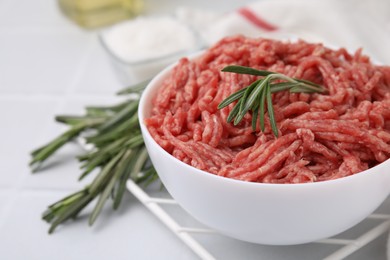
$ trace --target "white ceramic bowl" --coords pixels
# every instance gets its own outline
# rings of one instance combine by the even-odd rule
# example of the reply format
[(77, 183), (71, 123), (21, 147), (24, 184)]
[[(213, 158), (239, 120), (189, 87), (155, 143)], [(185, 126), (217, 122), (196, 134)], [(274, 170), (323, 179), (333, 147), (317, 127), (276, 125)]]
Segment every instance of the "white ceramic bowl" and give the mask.
[(261, 244), (278, 245), (287, 245), (305, 243), (333, 236), (355, 225), (364, 219), (376, 209), (390, 195), (390, 159), (370, 169), (352, 176), (334, 180), (314, 183), (298, 184), (267, 184), (246, 182), (217, 176), (190, 166), (173, 157), (159, 146), (154, 140), (143, 122), (151, 113), (151, 102), (162, 82), (171, 72), (174, 64), (165, 69), (154, 78), (147, 87), (141, 98), (138, 112), (143, 137), (151, 159), (164, 185), (175, 200), (188, 212), (199, 221), (223, 234), (242, 240)]

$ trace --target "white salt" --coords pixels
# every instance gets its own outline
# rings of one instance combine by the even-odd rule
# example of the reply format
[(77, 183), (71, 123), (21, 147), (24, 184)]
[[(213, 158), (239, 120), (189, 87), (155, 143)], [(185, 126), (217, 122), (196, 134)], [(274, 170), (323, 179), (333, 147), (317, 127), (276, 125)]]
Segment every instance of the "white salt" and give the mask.
[(103, 34), (103, 39), (107, 47), (114, 55), (127, 62), (135, 62), (162, 57), (179, 52), (193, 50), (197, 48), (197, 40), (190, 28), (171, 17), (139, 17), (135, 19), (123, 22), (112, 27)]

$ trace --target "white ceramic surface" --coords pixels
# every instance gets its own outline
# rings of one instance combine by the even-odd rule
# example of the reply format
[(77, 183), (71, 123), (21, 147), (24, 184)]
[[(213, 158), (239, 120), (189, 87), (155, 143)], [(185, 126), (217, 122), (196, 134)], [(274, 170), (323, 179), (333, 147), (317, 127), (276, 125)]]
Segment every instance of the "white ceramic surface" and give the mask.
[(322, 182), (305, 184), (266, 184), (245, 182), (226, 178), (214, 175), (190, 166), (173, 157), (159, 146), (150, 135), (143, 121), (151, 112), (151, 101), (162, 82), (169, 74), (174, 65), (171, 65), (156, 76), (147, 87), (142, 96), (139, 107), (139, 116), (143, 136), (148, 151), (154, 165), (162, 181), (170, 193), (181, 206), (199, 221), (212, 228), (217, 230), (226, 235), (242, 240), (260, 244), (279, 245), (288, 245), (306, 243), (333, 236), (344, 231), (360, 222), (376, 209), (390, 195), (390, 160), (358, 174), (340, 179)]

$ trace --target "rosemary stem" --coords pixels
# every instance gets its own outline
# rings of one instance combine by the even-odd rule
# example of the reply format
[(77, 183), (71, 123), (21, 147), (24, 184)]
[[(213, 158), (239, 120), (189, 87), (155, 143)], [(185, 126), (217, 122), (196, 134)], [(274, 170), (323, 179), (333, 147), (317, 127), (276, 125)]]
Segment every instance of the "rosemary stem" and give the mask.
[[(306, 80), (291, 78), (283, 74), (267, 71), (262, 71), (247, 67), (233, 65), (225, 67), (222, 71), (249, 75), (262, 76), (263, 78), (255, 81), (248, 86), (232, 94), (221, 102), (218, 106), (218, 109), (223, 109), (233, 102), (237, 101), (236, 105), (231, 110), (227, 118), (229, 124), (232, 120), (234, 125), (238, 125), (243, 119), (246, 114), (250, 111), (252, 112), (252, 118), (251, 123), (253, 131), (257, 131), (257, 119), (259, 116), (261, 131), (265, 131), (264, 116), (264, 103), (267, 102), (267, 109), (273, 134), (277, 137), (278, 135), (278, 131), (272, 103), (272, 93), (288, 90), (292, 93), (314, 93), (316, 92), (323, 93), (327, 90), (321, 86)], [(273, 83), (276, 79), (280, 82)]]

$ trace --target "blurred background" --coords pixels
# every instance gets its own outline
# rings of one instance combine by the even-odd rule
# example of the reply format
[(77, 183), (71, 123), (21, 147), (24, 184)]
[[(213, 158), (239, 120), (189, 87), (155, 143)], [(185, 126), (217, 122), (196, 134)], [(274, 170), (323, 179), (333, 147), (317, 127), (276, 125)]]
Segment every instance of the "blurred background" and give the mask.
[[(390, 62), (390, 24), (387, 13), (390, 9), (388, 1), (328, 1), (182, 0), (23, 0), (0, 0), (0, 187), (0, 259), (198, 259), (195, 255), (186, 247), (133, 197), (127, 196), (119, 212), (105, 211), (94, 227), (88, 228), (85, 218), (63, 228), (53, 235), (47, 235), (48, 225), (40, 219), (41, 214), (48, 205), (89, 182), (88, 178), (82, 183), (77, 182), (79, 170), (73, 155), (82, 150), (76, 145), (67, 146), (48, 162), (48, 167), (34, 176), (28, 167), (29, 152), (61, 133), (66, 128), (53, 122), (53, 117), (58, 114), (78, 114), (87, 105), (104, 105), (116, 102), (115, 92), (130, 84), (149, 78), (165, 66), (180, 57), (207, 47), (224, 35), (242, 33), (280, 38), (303, 38), (356, 49), (362, 47), (379, 62)], [(250, 244), (223, 237), (216, 239), (207, 237), (202, 240), (213, 253), (224, 259), (254, 259), (315, 259), (320, 255), (327, 255), (335, 249), (330, 246), (314, 245), (279, 247), (269, 247)], [(386, 234), (378, 239), (348, 259), (386, 259)], [(254, 13), (260, 14), (261, 26), (238, 11), (241, 7), (255, 3)], [(348, 236), (356, 236), (376, 225), (369, 221)], [(378, 211), (384, 214), (389, 214), (390, 204), (388, 200)], [(182, 212), (173, 210), (173, 215), (182, 216)], [(133, 44), (134, 48), (130, 50), (126, 47)]]

